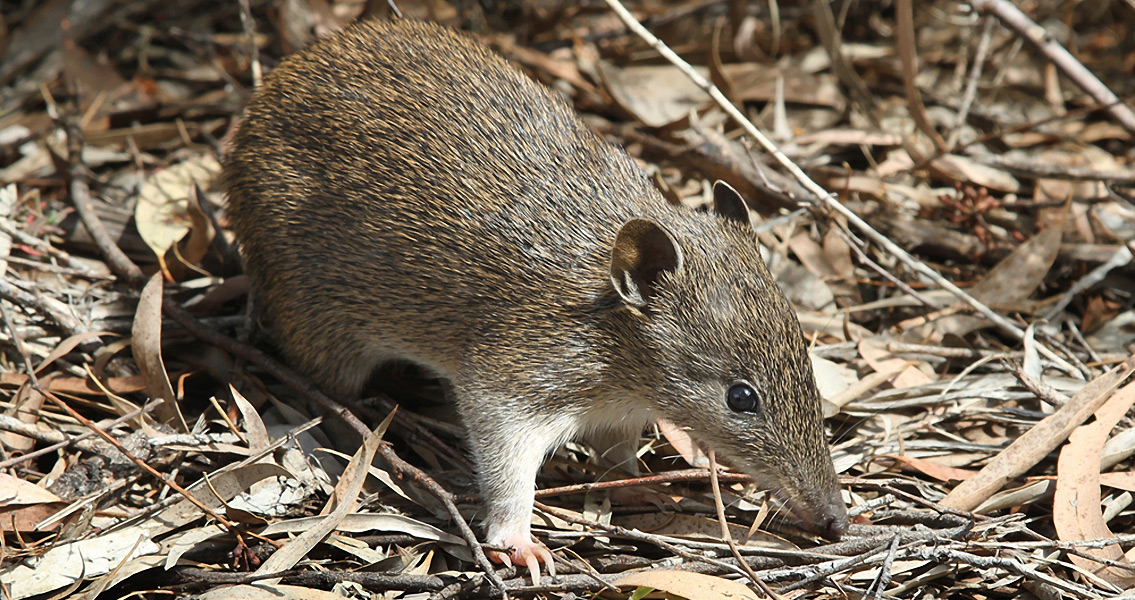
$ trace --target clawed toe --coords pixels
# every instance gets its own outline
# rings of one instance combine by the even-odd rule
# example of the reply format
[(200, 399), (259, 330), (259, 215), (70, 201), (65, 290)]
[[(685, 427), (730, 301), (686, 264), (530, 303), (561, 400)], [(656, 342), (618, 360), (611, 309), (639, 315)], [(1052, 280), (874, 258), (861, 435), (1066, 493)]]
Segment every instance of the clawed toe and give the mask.
[(548, 548), (543, 543), (529, 539), (525, 542), (504, 542), (501, 544), (511, 548), (511, 552), (489, 551), (489, 558), (495, 562), (516, 566), (524, 566), (528, 569), (534, 585), (539, 585), (541, 575), (540, 566), (543, 562), (551, 578), (556, 576), (554, 557)]

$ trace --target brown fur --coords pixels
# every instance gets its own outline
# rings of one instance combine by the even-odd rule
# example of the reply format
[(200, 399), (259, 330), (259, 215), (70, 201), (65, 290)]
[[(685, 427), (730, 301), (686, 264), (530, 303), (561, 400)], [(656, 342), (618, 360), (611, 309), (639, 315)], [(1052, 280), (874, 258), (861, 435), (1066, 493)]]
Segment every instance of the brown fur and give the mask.
[[(651, 418), (667, 417), (744, 469), (777, 487), (811, 529), (838, 538), (847, 518), (823, 435), (819, 398), (797, 320), (759, 257), (757, 240), (735, 204), (721, 216), (668, 207), (630, 157), (582, 126), (566, 103), (485, 48), (454, 32), (424, 22), (361, 22), (288, 58), (266, 78), (225, 162), (230, 214), (260, 306), (290, 360), (332, 394), (356, 395), (378, 364), (393, 358), (412, 360), (446, 378), (468, 431), (491, 529), (526, 536), (534, 476), (547, 451), (579, 434), (636, 435)], [(760, 414), (732, 412), (724, 393), (736, 380), (748, 381), (764, 400)], [(616, 248), (616, 236), (632, 218), (646, 227), (629, 227)]]

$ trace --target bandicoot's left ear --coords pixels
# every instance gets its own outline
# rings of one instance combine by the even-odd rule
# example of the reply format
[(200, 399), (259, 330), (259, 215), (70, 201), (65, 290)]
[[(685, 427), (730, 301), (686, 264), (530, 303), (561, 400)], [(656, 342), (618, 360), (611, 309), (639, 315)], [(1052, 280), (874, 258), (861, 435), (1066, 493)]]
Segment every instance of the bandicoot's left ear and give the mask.
[(749, 213), (746, 204), (740, 194), (728, 184), (718, 179), (713, 185), (714, 207), (714, 212), (724, 218), (746, 225), (750, 225)]

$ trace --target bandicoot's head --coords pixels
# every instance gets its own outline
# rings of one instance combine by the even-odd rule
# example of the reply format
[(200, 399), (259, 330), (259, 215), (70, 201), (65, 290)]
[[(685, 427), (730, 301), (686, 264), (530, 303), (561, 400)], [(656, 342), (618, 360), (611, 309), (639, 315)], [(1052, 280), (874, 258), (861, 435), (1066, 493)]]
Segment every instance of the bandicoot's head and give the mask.
[(740, 197), (728, 187), (715, 189), (717, 215), (695, 220), (696, 226), (666, 227), (650, 219), (631, 219), (620, 228), (612, 253), (611, 282), (632, 318), (647, 353), (653, 357), (659, 375), (646, 392), (665, 417), (688, 429), (693, 436), (780, 494), (809, 530), (830, 539), (839, 539), (847, 528), (847, 516), (824, 434), (820, 398), (797, 317), (766, 269)]

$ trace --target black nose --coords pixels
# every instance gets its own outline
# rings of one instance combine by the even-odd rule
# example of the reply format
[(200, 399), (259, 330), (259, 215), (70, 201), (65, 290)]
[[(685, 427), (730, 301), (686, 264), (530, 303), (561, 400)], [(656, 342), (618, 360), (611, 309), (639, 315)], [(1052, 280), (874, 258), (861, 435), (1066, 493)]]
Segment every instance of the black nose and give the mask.
[(825, 515), (820, 517), (815, 524), (814, 534), (815, 533), (830, 541), (839, 541), (846, 532), (848, 525), (848, 521), (845, 513), (837, 515)]

